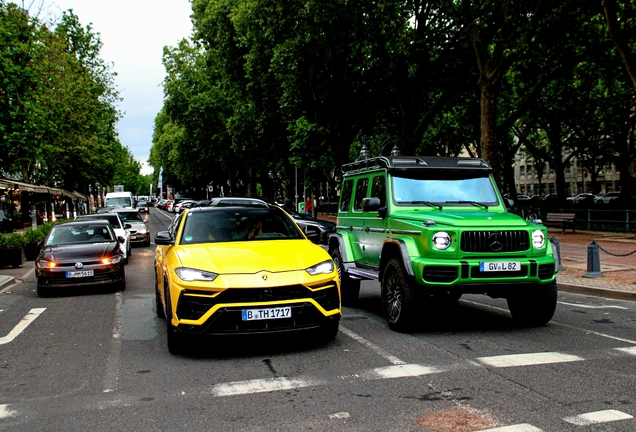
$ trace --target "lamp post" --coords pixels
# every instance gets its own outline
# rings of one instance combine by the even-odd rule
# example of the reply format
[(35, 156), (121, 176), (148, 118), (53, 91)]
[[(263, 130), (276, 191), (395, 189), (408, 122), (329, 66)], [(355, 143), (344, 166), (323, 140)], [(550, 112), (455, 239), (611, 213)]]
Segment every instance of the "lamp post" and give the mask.
[(281, 178), (279, 170), (274, 173), (273, 169), (272, 171), (271, 169), (268, 174), (268, 177), (273, 180), (274, 187), (273, 194), (273, 201), (276, 202), (277, 189), (276, 180)]

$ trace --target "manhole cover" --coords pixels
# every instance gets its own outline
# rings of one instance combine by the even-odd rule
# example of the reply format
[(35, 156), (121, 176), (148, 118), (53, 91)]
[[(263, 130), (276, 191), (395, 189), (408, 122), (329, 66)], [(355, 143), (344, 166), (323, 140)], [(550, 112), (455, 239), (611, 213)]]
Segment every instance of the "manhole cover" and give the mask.
[(432, 432), (466, 432), (477, 431), (489, 428), (493, 428), (498, 425), (491, 419), (483, 415), (477, 413), (469, 412), (463, 409), (451, 409), (451, 410), (427, 414), (417, 417), (417, 423), (418, 427), (427, 429)]

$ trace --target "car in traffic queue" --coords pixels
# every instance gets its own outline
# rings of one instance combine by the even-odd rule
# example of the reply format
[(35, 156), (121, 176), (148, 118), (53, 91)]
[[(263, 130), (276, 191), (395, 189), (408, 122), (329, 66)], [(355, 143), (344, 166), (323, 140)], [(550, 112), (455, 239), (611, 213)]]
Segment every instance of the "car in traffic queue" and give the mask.
[(144, 246), (149, 246), (151, 237), (150, 230), (139, 211), (132, 209), (123, 208), (121, 209), (116, 209), (112, 210), (113, 213), (117, 213), (124, 224), (130, 225), (129, 231), (131, 244), (140, 244)]
[(327, 252), (307, 239), (289, 216), (277, 206), (237, 206), (197, 207), (185, 211), (174, 220), (168, 230), (157, 233), (154, 240), (157, 245), (155, 257), (155, 290), (157, 315), (167, 320), (167, 343), (170, 353), (179, 353), (185, 348), (188, 336), (262, 334), (298, 331), (316, 332), (321, 340), (332, 340), (337, 334), (342, 313), (337, 269)]
[(284, 209), (294, 220), (305, 233), (309, 237), (316, 243), (323, 244), (328, 244), (330, 235), (336, 233), (336, 223), (315, 218), (310, 215), (300, 213), (291, 208), (283, 207)]
[(48, 297), (58, 290), (71, 287), (91, 288), (106, 285), (113, 285), (116, 290), (125, 290), (126, 286), (124, 264), (124, 256), (119, 246), (126, 240), (122, 237), (116, 235), (109, 222), (103, 219), (91, 219), (57, 224), (53, 227), (44, 241), (40, 252), (35, 261), (35, 269), (37, 282), (36, 289), (38, 297)]
[(124, 224), (119, 215), (111, 210), (105, 213), (97, 214), (78, 215), (75, 220), (79, 221), (83, 220), (100, 219), (108, 220), (117, 237), (121, 236), (125, 241), (119, 245), (124, 255), (124, 264), (129, 263), (129, 258), (132, 253), (131, 241), (129, 229), (131, 228), (131, 224)]
[(137, 210), (141, 213), (145, 213), (149, 214), (149, 211), (150, 205), (148, 201), (142, 201), (137, 204)]

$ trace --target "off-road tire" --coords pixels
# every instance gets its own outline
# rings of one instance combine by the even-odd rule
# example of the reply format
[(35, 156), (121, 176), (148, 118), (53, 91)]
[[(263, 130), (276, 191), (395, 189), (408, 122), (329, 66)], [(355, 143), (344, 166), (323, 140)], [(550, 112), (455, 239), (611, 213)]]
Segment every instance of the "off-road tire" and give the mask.
[(331, 252), (331, 256), (337, 269), (340, 282), (340, 289), (342, 305), (345, 306), (352, 306), (357, 302), (360, 291), (360, 280), (356, 280), (349, 277), (345, 270), (342, 257), (339, 249), (335, 249)]
[(533, 289), (525, 290), (521, 293), (508, 297), (507, 301), (510, 312), (515, 320), (521, 324), (527, 326), (542, 326), (548, 323), (552, 318), (555, 312), (557, 304), (558, 291), (556, 281), (549, 284), (539, 285)]
[(392, 258), (387, 263), (384, 271), (381, 286), (381, 290), (382, 310), (389, 326), (393, 330), (403, 332), (412, 331), (418, 315), (419, 303), (414, 287), (416, 283), (406, 272), (403, 264), (399, 258)]

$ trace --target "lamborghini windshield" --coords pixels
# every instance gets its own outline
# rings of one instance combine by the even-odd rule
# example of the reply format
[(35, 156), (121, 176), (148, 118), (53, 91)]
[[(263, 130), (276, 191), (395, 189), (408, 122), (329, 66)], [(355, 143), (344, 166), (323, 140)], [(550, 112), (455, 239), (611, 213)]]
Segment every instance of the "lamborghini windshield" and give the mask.
[(187, 214), (180, 242), (181, 245), (214, 242), (228, 242), (262, 240), (298, 239), (304, 238), (301, 232), (285, 212), (277, 208), (259, 207), (215, 207), (213, 211), (194, 211)]

